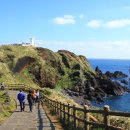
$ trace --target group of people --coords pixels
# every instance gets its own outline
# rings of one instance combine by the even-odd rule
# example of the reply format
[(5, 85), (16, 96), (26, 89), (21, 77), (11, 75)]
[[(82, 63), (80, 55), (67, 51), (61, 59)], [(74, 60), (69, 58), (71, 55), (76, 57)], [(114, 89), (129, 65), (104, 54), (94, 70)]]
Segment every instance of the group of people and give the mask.
[[(30, 90), (27, 96), (27, 99), (29, 104), (29, 108), (30, 112), (32, 112), (33, 106), (34, 104), (38, 103), (38, 107), (39, 109), (40, 101), (40, 94), (38, 89), (37, 92), (34, 90)], [(21, 89), (17, 96), (18, 101), (19, 100), (21, 112), (24, 111), (25, 107), (26, 94), (25, 96), (25, 94)]]

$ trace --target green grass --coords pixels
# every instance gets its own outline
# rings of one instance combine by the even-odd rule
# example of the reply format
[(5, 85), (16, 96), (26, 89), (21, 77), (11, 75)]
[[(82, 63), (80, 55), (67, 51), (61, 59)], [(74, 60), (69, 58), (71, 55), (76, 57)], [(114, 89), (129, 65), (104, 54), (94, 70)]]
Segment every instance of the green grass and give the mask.
[(11, 102), (9, 104), (5, 104), (5, 100), (7, 100), (5, 98), (7, 97), (3, 96), (4, 92), (2, 92), (4, 91), (0, 92), (0, 124), (2, 124), (2, 122), (10, 116), (16, 108), (16, 103), (12, 97), (9, 98), (11, 98)]
[[(28, 56), (33, 58), (36, 59), (36, 60), (40, 65), (41, 61), (41, 57), (40, 57), (35, 49), (36, 48), (30, 47), (19, 46), (9, 45), (3, 45), (5, 46), (0, 46), (0, 62), (1, 60), (0, 65), (0, 82), (4, 82), (6, 84), (13, 84), (22, 83), (26, 84), (31, 85), (34, 87), (37, 87), (37, 85), (33, 82), (31, 78), (33, 77), (26, 78), (26, 76), (29, 76), (29, 74), (27, 74), (26, 69), (24, 72), (17, 74), (18, 73), (14, 74), (13, 74), (12, 70), (15, 66), (19, 58), (21, 58), (25, 56)], [(23, 77), (22, 75), (23, 73)]]
[(68, 104), (68, 103), (72, 105), (77, 105), (75, 106), (80, 107), (80, 105), (76, 103), (73, 99), (71, 99), (68, 97), (64, 95), (59, 91), (56, 89), (57, 90), (54, 89), (44, 88), (44, 94), (46, 95), (51, 99), (56, 101), (56, 100), (60, 102)]
[(102, 128), (94, 128), (96, 129), (92, 129), (95, 130), (106, 130)]

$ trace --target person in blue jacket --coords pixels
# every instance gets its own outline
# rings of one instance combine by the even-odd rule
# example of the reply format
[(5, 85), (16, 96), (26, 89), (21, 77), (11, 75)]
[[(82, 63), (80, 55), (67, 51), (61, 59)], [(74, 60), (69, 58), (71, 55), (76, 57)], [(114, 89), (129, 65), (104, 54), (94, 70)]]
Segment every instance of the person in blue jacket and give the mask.
[(24, 111), (25, 107), (25, 94), (21, 89), (17, 96), (18, 99), (20, 104), (21, 112)]

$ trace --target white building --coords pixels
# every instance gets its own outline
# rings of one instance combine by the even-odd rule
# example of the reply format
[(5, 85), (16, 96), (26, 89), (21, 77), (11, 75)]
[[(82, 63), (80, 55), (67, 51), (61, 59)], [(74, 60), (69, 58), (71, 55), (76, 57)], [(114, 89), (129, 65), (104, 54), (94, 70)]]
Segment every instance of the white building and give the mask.
[(35, 42), (35, 38), (34, 37), (30, 37), (32, 38), (29, 38), (29, 42), (26, 43), (22, 42), (22, 46), (31, 46), (35, 47), (36, 46)]

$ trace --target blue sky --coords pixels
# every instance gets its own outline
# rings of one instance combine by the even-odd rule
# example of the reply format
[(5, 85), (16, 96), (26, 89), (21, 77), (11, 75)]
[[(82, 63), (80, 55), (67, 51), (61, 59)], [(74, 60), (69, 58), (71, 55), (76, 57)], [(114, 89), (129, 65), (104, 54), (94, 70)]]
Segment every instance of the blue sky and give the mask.
[(130, 1), (128, 0), (20, 0), (1, 0), (0, 3), (0, 44), (15, 43), (26, 42), (30, 36), (35, 36), (36, 40), (37, 46), (41, 46), (56, 51), (62, 49), (68, 50), (73, 52), (78, 55), (84, 55), (88, 58), (97, 58), (120, 59), (130, 59)]

